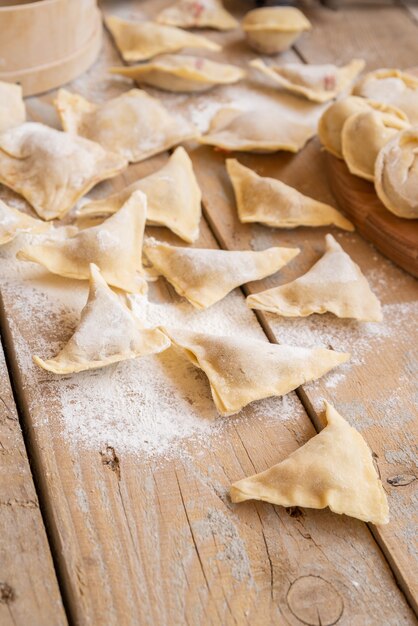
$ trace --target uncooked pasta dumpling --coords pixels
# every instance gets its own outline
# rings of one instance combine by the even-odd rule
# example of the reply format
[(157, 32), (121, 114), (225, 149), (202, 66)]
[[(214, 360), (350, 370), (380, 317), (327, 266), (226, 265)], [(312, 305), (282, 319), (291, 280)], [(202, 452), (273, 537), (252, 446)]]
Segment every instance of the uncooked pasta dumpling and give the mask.
[(261, 72), (279, 87), (313, 101), (322, 103), (331, 100), (346, 90), (363, 69), (365, 64), (364, 60), (355, 59), (341, 68), (331, 64), (317, 65), (296, 64), (274, 65), (268, 65), (261, 59), (255, 59), (248, 64)]
[(99, 182), (114, 176), (127, 167), (128, 163), (122, 156), (106, 150), (97, 143), (56, 130), (38, 123), (29, 122), (0, 133), (0, 182), (23, 196), (32, 206), (40, 217), (46, 220), (63, 217), (76, 203), (80, 198)]
[(172, 116), (157, 99), (151, 97), (145, 91), (133, 89), (100, 105), (90, 102), (81, 96), (61, 89), (55, 102), (64, 130), (72, 134), (77, 134), (97, 142), (104, 147), (125, 157), (132, 162), (141, 161), (194, 137), (198, 134), (197, 130), (190, 124), (180, 118)]
[(25, 122), (26, 116), (25, 106), (22, 95), (22, 90), (21, 86), (17, 84), (0, 81), (0, 132), (21, 124)]
[(124, 291), (143, 294), (147, 289), (147, 284), (142, 276), (143, 271), (141, 254), (146, 214), (146, 196), (140, 191), (136, 191), (130, 197), (123, 207), (114, 215), (98, 226), (87, 228), (66, 239), (51, 238), (40, 245), (29, 246), (19, 251), (17, 257), (22, 260), (36, 262), (47, 268), (51, 273), (70, 278), (84, 280), (90, 277), (90, 263), (96, 263), (107, 283)]
[(157, 22), (164, 24), (186, 28), (210, 28), (224, 31), (234, 29), (238, 27), (238, 21), (224, 8), (221, 0), (179, 0), (160, 12), (157, 17)]
[(388, 210), (401, 218), (418, 219), (418, 128), (414, 127), (399, 133), (381, 149), (376, 160), (375, 169), (375, 186), (377, 194)]
[(163, 329), (173, 343), (191, 363), (204, 371), (209, 381), (214, 402), (219, 413), (226, 416), (236, 413), (251, 402), (273, 396), (283, 396), (308, 381), (317, 379), (336, 366), (345, 362), (350, 358), (350, 354), (335, 352), (321, 347), (309, 348), (274, 344), (264, 341), (235, 336), (221, 336), (190, 331), (182, 329), (167, 329)]
[(254, 50), (263, 54), (275, 54), (288, 49), (304, 31), (310, 30), (311, 26), (310, 22), (301, 11), (293, 7), (264, 7), (252, 10), (247, 13), (242, 22), (242, 26), (248, 43)]
[(34, 218), (9, 206), (0, 199), (0, 246), (11, 241), (20, 233), (40, 233), (47, 232), (51, 226), (50, 224)]
[(353, 92), (357, 95), (372, 99), (387, 104), (394, 106), (403, 111), (406, 115), (410, 123), (414, 125), (418, 124), (418, 77), (408, 73), (395, 69), (380, 69), (369, 73), (362, 77), (355, 86)]
[(295, 189), (276, 179), (260, 176), (234, 159), (226, 159), (227, 170), (234, 189), (239, 218), (242, 223), (259, 222), (272, 227), (283, 228), (294, 228), (300, 226), (317, 226), (334, 225), (347, 230), (354, 230), (354, 226), (338, 211), (330, 206), (304, 195)]
[(121, 19), (115, 16), (109, 16), (105, 18), (106, 24), (114, 38), (117, 46), (124, 60), (129, 62), (144, 61), (161, 54), (176, 52), (185, 48), (205, 49), (215, 51), (219, 51), (222, 47), (205, 37), (190, 33), (175, 27), (163, 25), (148, 21), (144, 22), (137, 22)]
[(245, 77), (245, 72), (239, 67), (222, 63), (218, 63), (202, 57), (179, 55), (163, 55), (149, 62), (134, 66), (110, 68), (110, 71), (131, 78), (140, 84), (144, 83), (163, 90), (174, 92), (198, 92), (205, 91), (216, 85), (235, 83)]
[(374, 181), (374, 169), (377, 156), (381, 148), (395, 135), (401, 130), (409, 127), (409, 123), (391, 114), (371, 110), (352, 115), (344, 124), (341, 137), (343, 157), (351, 173), (370, 181)]
[(407, 121), (406, 115), (401, 111), (395, 107), (356, 96), (348, 96), (330, 105), (322, 115), (319, 121), (318, 128), (318, 135), (321, 142), (325, 149), (338, 158), (343, 159), (341, 135), (345, 122), (354, 114), (372, 110), (390, 114), (403, 121)]
[(214, 146), (229, 151), (240, 151), (260, 153), (268, 153), (283, 150), (294, 152), (298, 152), (315, 133), (313, 126), (309, 121), (303, 122), (301, 118), (297, 119), (279, 107), (273, 106), (244, 112), (233, 108), (224, 108), (217, 112), (211, 122), (208, 134), (198, 139), (200, 143)]
[(299, 253), (299, 249), (274, 247), (261, 251), (227, 251), (216, 249), (204, 249), (176, 247), (149, 238), (144, 245), (144, 253), (155, 269), (171, 283), (179, 295), (184, 297), (195, 307), (201, 309), (209, 307), (223, 298), (235, 288), (247, 282), (261, 279), (276, 272), (280, 269)]
[(128, 307), (125, 295), (117, 295), (107, 284), (96, 265), (90, 263), (90, 288), (87, 302), (81, 313), (81, 319), (74, 333), (68, 342), (55, 357), (45, 360), (37, 356), (33, 357), (34, 362), (44, 369), (57, 374), (66, 374), (104, 367), (113, 363), (161, 352), (170, 346), (170, 341), (158, 328), (145, 328)]
[(195, 241), (199, 235), (199, 224), (201, 216), (201, 192), (194, 173), (191, 160), (183, 147), (178, 147), (170, 157), (165, 165), (154, 173), (133, 183), (119, 192), (98, 200), (88, 201), (79, 209), (78, 214), (82, 216), (100, 216), (114, 213), (120, 209), (134, 191), (141, 190), (147, 197), (147, 224), (155, 226), (165, 226), (181, 238), (189, 243)]
[(246, 301), (250, 308), (267, 311), (287, 317), (303, 317), (316, 313), (331, 312), (341, 318), (351, 318), (362, 321), (372, 321), (377, 322), (382, 320), (382, 313), (379, 301), (370, 288), (366, 279), (357, 265), (329, 233), (326, 237), (326, 252), (304, 275), (289, 283), (249, 296)]
[(389, 520), (389, 509), (386, 495), (373, 462), (372, 452), (359, 432), (350, 426), (346, 421), (329, 403), (325, 402), (327, 425), (323, 430), (294, 452), (285, 460), (265, 471), (234, 483), (231, 488), (231, 500), (235, 503), (251, 500), (259, 500), (286, 507), (304, 507), (318, 509), (329, 507), (333, 512), (346, 515), (375, 524), (386, 524)]

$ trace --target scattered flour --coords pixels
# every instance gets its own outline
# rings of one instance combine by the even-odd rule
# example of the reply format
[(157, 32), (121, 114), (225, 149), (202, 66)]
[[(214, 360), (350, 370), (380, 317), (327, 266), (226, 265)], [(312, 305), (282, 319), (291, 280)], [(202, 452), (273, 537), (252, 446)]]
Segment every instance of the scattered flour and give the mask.
[[(56, 354), (72, 334), (87, 297), (87, 282), (67, 280), (50, 274), (35, 264), (15, 261), (14, 255), (23, 245), (41, 240), (40, 236), (19, 235), (15, 241), (2, 247), (0, 254), (3, 273), (2, 288), (4, 300), (13, 320), (18, 321), (12, 328), (18, 361), (28, 389), (36, 427), (48, 427), (49, 432), (88, 449), (101, 449), (107, 445), (112, 446), (120, 453), (144, 454), (160, 458), (189, 455), (191, 445), (197, 454), (202, 448), (213, 445), (214, 440), (237, 420), (260, 420), (266, 424), (290, 419), (302, 409), (294, 393), (282, 398), (272, 398), (257, 402), (233, 418), (220, 418), (215, 409), (206, 376), (172, 348), (160, 354), (112, 365), (106, 368), (60, 377), (47, 373), (33, 364), (32, 354), (47, 358)], [(135, 295), (129, 297), (132, 309), (148, 325), (162, 324), (226, 335), (244, 334), (261, 340), (265, 337), (252, 312), (244, 306), (241, 294), (234, 291), (222, 301), (203, 311), (196, 310), (189, 303), (170, 292), (171, 302), (161, 302), (166, 283), (160, 282), (150, 284), (149, 299)], [(43, 395), (47, 390), (50, 408), (40, 410), (44, 405)]]
[[(188, 362), (172, 348), (161, 354), (118, 364), (102, 369), (60, 378), (37, 368), (32, 361), (32, 353), (47, 358), (55, 355), (72, 334), (87, 297), (87, 284), (83, 281), (66, 280), (50, 274), (35, 264), (18, 262), (14, 258), (16, 251), (26, 244), (41, 241), (43, 237), (24, 234), (0, 250), (4, 300), (19, 325), (13, 329), (18, 358), (31, 396), (37, 426), (45, 426), (73, 443), (91, 449), (100, 449), (107, 444), (119, 451), (158, 457), (170, 457), (174, 455), (189, 455), (191, 445), (195, 451), (212, 445), (232, 422), (243, 420), (260, 420), (266, 425), (285, 420), (291, 420), (301, 408), (295, 394), (256, 402), (233, 418), (220, 418), (215, 410), (206, 376)], [(367, 359), (367, 355), (389, 341), (396, 341), (409, 331), (407, 324), (418, 312), (418, 302), (383, 304), (384, 320), (383, 324), (341, 320), (331, 315), (316, 315), (301, 319), (289, 319), (268, 315), (269, 321), (278, 338), (285, 343), (304, 347), (321, 346), (352, 352), (352, 360), (320, 380), (330, 391), (338, 387), (352, 367), (360, 365)], [(237, 290), (207, 310), (199, 311), (177, 296), (167, 283), (160, 281), (149, 284), (149, 297), (130, 295), (129, 299), (133, 312), (148, 325), (164, 325), (229, 336), (243, 334), (248, 337), (264, 339), (264, 335), (252, 312), (243, 305), (241, 294)], [(375, 292), (380, 296), (388, 289), (383, 278), (376, 272), (368, 277)], [(46, 388), (51, 399), (51, 411), (38, 411), (43, 404), (42, 391)]]

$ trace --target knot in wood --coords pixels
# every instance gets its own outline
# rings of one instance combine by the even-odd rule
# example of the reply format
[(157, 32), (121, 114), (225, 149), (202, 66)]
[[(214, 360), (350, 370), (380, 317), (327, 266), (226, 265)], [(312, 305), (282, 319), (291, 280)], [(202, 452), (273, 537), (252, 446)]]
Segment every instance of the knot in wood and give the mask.
[(342, 597), (332, 584), (320, 576), (314, 575), (307, 575), (298, 577), (290, 586), (286, 598), (288, 606), (293, 615), (304, 624), (308, 626), (332, 626), (340, 620), (344, 610), (344, 603)]
[(116, 473), (118, 480), (120, 480), (120, 462), (119, 458), (116, 453), (115, 449), (111, 446), (107, 445), (100, 452), (102, 460), (102, 464), (107, 467), (112, 471)]
[(0, 604), (9, 604), (14, 601), (15, 597), (15, 594), (14, 590), (9, 584), (4, 582), (0, 582)]

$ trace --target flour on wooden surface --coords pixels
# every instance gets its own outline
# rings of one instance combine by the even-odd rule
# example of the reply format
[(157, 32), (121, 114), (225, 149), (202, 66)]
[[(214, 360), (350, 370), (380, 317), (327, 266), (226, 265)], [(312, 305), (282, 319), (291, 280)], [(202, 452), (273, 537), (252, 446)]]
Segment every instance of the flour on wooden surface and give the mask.
[[(35, 427), (45, 427), (74, 444), (97, 450), (106, 445), (112, 446), (120, 453), (125, 452), (163, 457), (186, 454), (191, 445), (211, 446), (233, 420), (258, 420), (268, 423), (290, 419), (301, 410), (294, 393), (284, 398), (274, 398), (255, 403), (233, 418), (220, 418), (216, 411), (206, 376), (172, 348), (161, 354), (124, 362), (100, 369), (63, 377), (54, 376), (38, 368), (32, 361), (33, 354), (48, 358), (55, 355), (69, 339), (78, 323), (80, 312), (87, 299), (87, 281), (67, 280), (50, 274), (35, 264), (18, 262), (13, 258), (16, 251), (27, 243), (42, 239), (38, 236), (23, 235), (1, 249), (2, 287), (10, 318), (20, 322), (12, 328), (19, 367), (24, 374), (25, 385), (30, 388)], [(162, 284), (150, 284), (149, 301), (142, 296), (130, 296), (132, 309), (149, 327), (160, 324), (187, 328), (216, 334), (249, 336), (260, 339), (265, 337), (252, 312), (245, 307), (241, 294), (237, 291), (205, 311), (198, 311), (174, 293), (172, 302), (160, 302)], [(51, 410), (39, 411), (44, 404), (43, 392), (51, 404)]]

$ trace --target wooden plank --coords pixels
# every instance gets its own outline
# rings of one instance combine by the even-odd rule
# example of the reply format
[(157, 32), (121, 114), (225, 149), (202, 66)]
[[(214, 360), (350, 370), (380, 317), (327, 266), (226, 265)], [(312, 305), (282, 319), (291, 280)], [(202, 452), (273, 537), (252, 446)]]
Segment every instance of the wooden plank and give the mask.
[[(414, 351), (410, 348), (417, 342), (417, 327), (412, 323), (417, 313), (417, 288), (414, 280), (382, 257), (357, 234), (343, 234), (332, 229), (314, 229), (302, 228), (291, 231), (276, 230), (258, 225), (242, 225), (238, 220), (231, 186), (224, 167), (225, 155), (202, 147), (191, 154), (203, 192), (206, 214), (222, 246), (229, 249), (260, 249), (273, 245), (299, 245), (303, 252), (276, 276), (248, 285), (248, 292), (253, 293), (292, 280), (310, 268), (324, 250), (324, 234), (330, 230), (363, 270), (383, 304), (385, 319), (383, 324), (360, 324), (335, 318), (330, 314), (299, 319), (282, 318), (268, 314), (260, 314), (260, 319), (272, 340), (301, 345), (323, 345), (351, 352), (353, 357), (351, 362), (326, 379), (304, 387), (306, 406), (319, 426), (323, 398), (329, 399), (362, 433), (378, 458), (378, 464), (391, 506), (392, 520), (390, 524), (375, 531), (396, 569), (406, 592), (415, 598), (418, 568), (417, 557), (412, 542), (417, 522), (413, 506), (413, 496), (416, 486), (415, 480), (402, 487), (392, 482), (397, 475), (415, 476), (413, 443), (416, 433), (416, 364)], [(326, 182), (324, 156), (315, 141), (294, 158), (286, 155), (267, 156), (239, 155), (239, 160), (262, 175), (276, 177), (321, 200), (335, 204)]]
[[(358, 236), (341, 235), (343, 244), (365, 271), (386, 306), (387, 313), (385, 328), (373, 336), (373, 328), (361, 333), (361, 327), (325, 316), (295, 321), (260, 315), (272, 339), (327, 342), (336, 347), (360, 352), (361, 367), (350, 370), (350, 379), (337, 383), (339, 377), (334, 378), (332, 394), (321, 384), (310, 390), (309, 398), (304, 396), (305, 405), (318, 425), (318, 420), (312, 405), (319, 410), (322, 397), (331, 397), (354, 418), (364, 411), (368, 415), (365, 433), (372, 448), (379, 456), (382, 474), (388, 481), (399, 475), (415, 476), (411, 445), (411, 430), (417, 426), (413, 423), (415, 388), (409, 370), (412, 366), (409, 347), (417, 336), (409, 321), (415, 316), (416, 290), (414, 281), (389, 264)], [(315, 27), (297, 43), (297, 51), (308, 62), (344, 62), (355, 56), (365, 57), (369, 69), (378, 66), (410, 66), (415, 64), (415, 53), (418, 45), (417, 28), (400, 8), (389, 7), (376, 9), (346, 7), (334, 12), (315, 7), (308, 15)], [(194, 162), (201, 172), (201, 183), (205, 189), (205, 205), (210, 223), (223, 246), (236, 249), (250, 245), (256, 248), (283, 243), (302, 246), (303, 254), (282, 271), (279, 282), (286, 282), (306, 271), (319, 256), (323, 246), (324, 229), (299, 229), (293, 232), (275, 231), (259, 226), (240, 225), (236, 216), (232, 192), (223, 166), (224, 156), (202, 149), (195, 152)], [(387, 489), (393, 494), (396, 510), (390, 527), (377, 532), (377, 537), (391, 562), (411, 602), (416, 606), (418, 565), (416, 551), (411, 545), (411, 509), (416, 481), (402, 488), (388, 483)], [(311, 142), (303, 152), (295, 157), (283, 154), (269, 157), (241, 155), (239, 160), (263, 175), (276, 177), (319, 199), (333, 203), (326, 178), (326, 163), (316, 142)], [(405, 381), (405, 390), (395, 404), (393, 379)], [(407, 46), (393, 46), (393, 33), (402, 28), (402, 40)], [(279, 281), (267, 279), (248, 289), (259, 291)], [(384, 353), (391, 353), (391, 362), (384, 363)], [(398, 416), (398, 412), (409, 417), (404, 420)]]
[[(86, 285), (53, 277), (37, 267), (16, 262), (13, 255), (24, 239), (2, 249), (2, 286), (7, 322), (4, 327), (27, 422), (31, 429), (32, 449), (48, 505), (47, 512), (56, 551), (61, 579), (67, 591), (73, 622), (84, 624), (169, 624), (173, 623), (232, 624), (304, 623), (374, 624), (414, 623), (413, 615), (393, 579), (391, 571), (363, 523), (323, 511), (288, 511), (260, 503), (232, 506), (226, 494), (231, 482), (275, 463), (315, 434), (312, 426), (295, 394), (255, 404), (234, 418), (216, 419), (206, 379), (171, 350), (162, 355), (85, 374), (58, 379), (36, 368), (31, 361), (32, 353), (53, 354), (70, 336), (86, 296)], [(159, 281), (152, 287), (150, 311), (152, 318), (219, 332), (265, 337), (254, 316), (244, 306), (238, 291), (205, 313), (195, 311), (179, 300), (165, 282)], [(96, 193), (108, 193), (162, 163), (160, 158), (129, 168), (126, 175), (97, 188)], [(107, 79), (104, 74), (106, 62), (89, 73), (94, 96), (105, 97)], [(38, 119), (53, 120), (50, 96), (30, 104)], [(323, 602), (304, 603), (304, 597), (314, 584), (321, 586)], [(212, 247), (217, 245), (204, 222), (198, 245)], [(152, 229), (151, 233), (165, 240), (180, 242), (163, 230)], [(82, 86), (88, 96), (88, 78)]]
[(404, 9), (398, 6), (387, 6), (373, 7), (365, 5), (361, 7), (351, 6), (342, 7), (335, 11), (318, 7), (305, 12), (313, 25), (313, 29), (296, 43), (296, 49), (305, 61), (311, 63), (332, 63), (341, 64), (359, 57), (366, 59), (366, 71), (382, 67), (408, 68), (415, 65), (418, 54), (418, 45), (417, 26)]
[(2, 530), (0, 536), (0, 623), (5, 626), (30, 624), (34, 626), (43, 626), (47, 624), (63, 625), (67, 623), (56, 578), (47, 538), (31, 473), (10, 384), (2, 347), (0, 343), (0, 506)]

